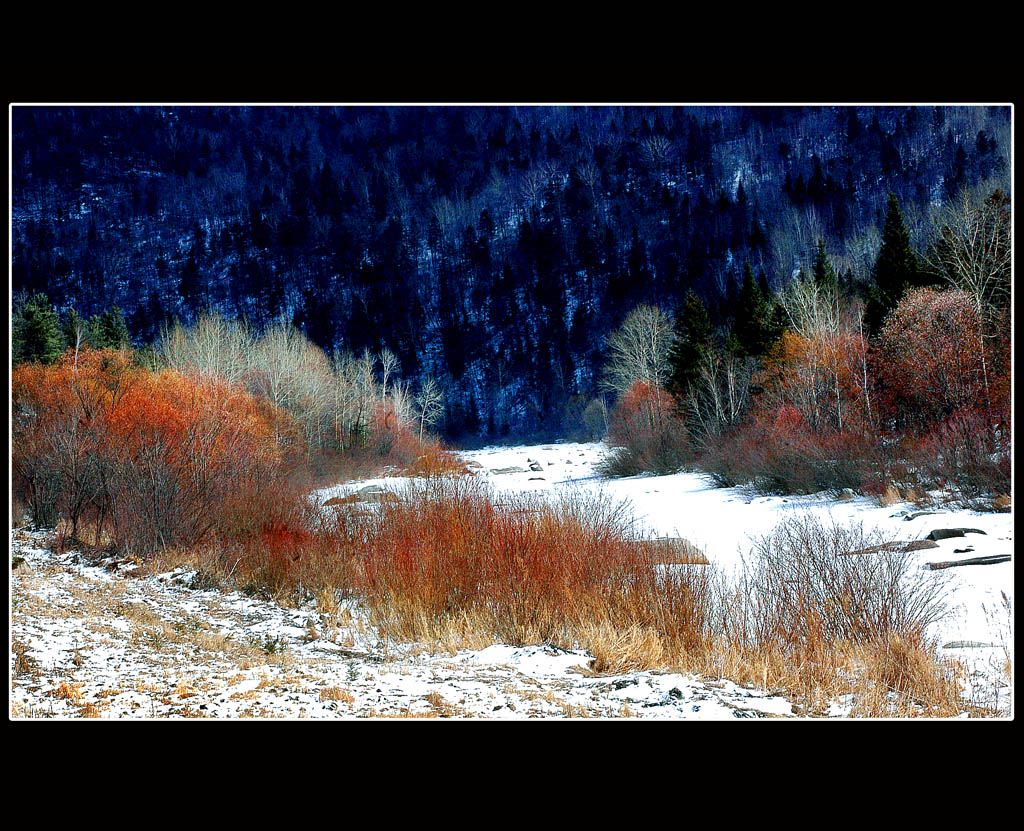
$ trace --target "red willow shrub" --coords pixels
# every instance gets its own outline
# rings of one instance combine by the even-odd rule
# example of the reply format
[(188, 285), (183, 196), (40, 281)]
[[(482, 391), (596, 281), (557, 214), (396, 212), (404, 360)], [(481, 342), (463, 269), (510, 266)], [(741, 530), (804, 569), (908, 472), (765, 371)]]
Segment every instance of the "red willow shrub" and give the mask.
[(983, 413), (972, 409), (957, 412), (933, 427), (918, 441), (911, 443), (907, 454), (922, 485), (944, 490), (948, 499), (978, 510), (990, 509), (994, 497), (1010, 493), (1011, 475), (1009, 436), (992, 426), (991, 420)]
[(465, 466), (452, 454), (445, 449), (438, 440), (431, 438), (422, 438), (413, 430), (410, 422), (399, 417), (392, 400), (388, 399), (378, 404), (373, 412), (367, 433), (367, 443), (372, 452), (376, 454), (380, 463), (398, 470), (407, 475), (426, 476), (458, 474), (464, 472)]
[(667, 578), (654, 567), (649, 548), (635, 543), (625, 506), (591, 496), (570, 498), (558, 503), (506, 498), (496, 505), (490, 492), (471, 477), (432, 479), (414, 486), (396, 501), (383, 503), (364, 523), (359, 540), (352, 546), (353, 586), (384, 630), (399, 638), (434, 637), (451, 625), (471, 622), (474, 631), (513, 644), (545, 642), (573, 644), (585, 626), (605, 622), (621, 632), (637, 626), (655, 628), (668, 643), (693, 645), (704, 633), (706, 621), (697, 580)]
[(644, 381), (636, 381), (630, 386), (611, 413), (606, 442), (614, 450), (603, 466), (604, 474), (614, 476), (627, 476), (647, 472), (659, 474), (675, 473), (690, 457), (688, 435), (684, 422), (676, 416), (674, 402), (670, 394), (663, 389)]
[(1010, 452), (1008, 391), (1009, 387), (1008, 330), (994, 340), (985, 336), (983, 322), (971, 296), (960, 290), (909, 290), (882, 327), (873, 359), (873, 370), (879, 382), (879, 409), (889, 429), (888, 443), (907, 484), (922, 492), (935, 489), (943, 490), (948, 498), (978, 509), (990, 506), (992, 497), (1010, 492)]
[(886, 414), (904, 429), (924, 428), (943, 421), (958, 411), (985, 408), (985, 379), (982, 355), (988, 348), (981, 336), (981, 322), (969, 295), (959, 290), (916, 289), (909, 291), (887, 319), (879, 335), (873, 366), (881, 391), (880, 404)]
[(873, 439), (859, 430), (813, 430), (799, 409), (788, 405), (749, 421), (707, 448), (699, 464), (717, 484), (727, 486), (745, 485), (761, 494), (813, 493), (861, 487), (865, 469), (873, 455)]

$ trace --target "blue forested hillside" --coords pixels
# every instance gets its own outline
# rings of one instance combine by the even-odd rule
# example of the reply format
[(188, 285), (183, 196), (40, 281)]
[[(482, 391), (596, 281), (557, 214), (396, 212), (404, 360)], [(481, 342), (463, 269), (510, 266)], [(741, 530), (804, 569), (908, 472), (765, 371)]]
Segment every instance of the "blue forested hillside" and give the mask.
[(448, 435), (579, 434), (585, 405), (598, 395), (605, 337), (640, 302), (679, 311), (690, 288), (705, 302), (712, 327), (732, 325), (747, 265), (770, 293), (801, 268), (810, 271), (822, 242), (845, 287), (853, 293), (868, 291), (890, 192), (899, 200), (915, 247), (927, 245), (929, 211), (970, 187), (1009, 190), (1010, 107), (13, 107), (12, 112), (12, 288), (16, 298), (43, 292), (60, 312), (92, 316), (120, 306), (135, 345), (153, 343), (167, 320), (191, 321), (208, 308), (261, 328), (284, 316), (327, 352), (392, 349), (406, 379), (438, 378), (445, 390)]

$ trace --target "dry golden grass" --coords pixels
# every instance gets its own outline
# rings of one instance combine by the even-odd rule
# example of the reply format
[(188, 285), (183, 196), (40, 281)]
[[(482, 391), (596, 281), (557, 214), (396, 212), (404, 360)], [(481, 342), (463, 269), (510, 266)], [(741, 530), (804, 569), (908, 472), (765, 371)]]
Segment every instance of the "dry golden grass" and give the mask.
[(62, 681), (60, 685), (50, 692), (51, 696), (61, 700), (65, 700), (76, 706), (82, 705), (82, 683), (70, 683), (66, 681)]
[(319, 693), (319, 697), (320, 701), (340, 701), (344, 703), (350, 704), (354, 703), (355, 699), (353, 695), (348, 690), (334, 686), (330, 687), (322, 688)]
[(34, 675), (39, 671), (38, 662), (27, 653), (29, 649), (28, 645), (16, 639), (12, 639), (10, 648), (15, 656), (13, 667), (14, 674), (25, 674)]
[(890, 484), (883, 493), (878, 496), (879, 504), (884, 507), (889, 507), (904, 500), (897, 489), (894, 485)]
[(441, 695), (435, 691), (430, 691), (424, 698), (430, 706), (433, 713), (440, 717), (448, 718), (456, 716), (460, 714), (459, 708), (449, 702)]
[(595, 656), (588, 670), (594, 674), (620, 674), (633, 671), (640, 671), (664, 667), (668, 662), (668, 649), (661, 635), (656, 629), (635, 624), (625, 629), (616, 627), (607, 621), (597, 624), (583, 624), (579, 631), (581, 646)]
[(200, 551), (180, 548), (171, 548), (158, 550), (146, 560), (144, 574), (163, 574), (179, 568), (200, 568), (201, 564)]
[(894, 637), (886, 640), (859, 643), (843, 642), (821, 643), (798, 651), (766, 646), (756, 649), (720, 644), (715, 652), (690, 666), (690, 671), (709, 676), (725, 678), (742, 685), (751, 685), (794, 700), (801, 715), (824, 716), (832, 704), (851, 695), (850, 717), (882, 718), (953, 717), (971, 708), (960, 696), (955, 667), (939, 659), (931, 647), (917, 639), (909, 637)]
[(854, 691), (855, 703), (851, 715), (878, 718), (953, 717), (965, 710), (954, 667), (936, 659), (934, 652), (915, 638), (895, 637), (883, 643), (867, 646), (850, 647), (850, 662), (860, 669)]
[(319, 589), (315, 596), (315, 603), (320, 614), (333, 621), (337, 622), (341, 608), (336, 587), (324, 586)]
[(655, 563), (667, 565), (671, 564), (690, 565), (708, 565), (709, 561), (704, 553), (698, 548), (687, 540), (680, 538), (664, 538), (660, 539), (639, 541), (637, 545), (648, 554)]

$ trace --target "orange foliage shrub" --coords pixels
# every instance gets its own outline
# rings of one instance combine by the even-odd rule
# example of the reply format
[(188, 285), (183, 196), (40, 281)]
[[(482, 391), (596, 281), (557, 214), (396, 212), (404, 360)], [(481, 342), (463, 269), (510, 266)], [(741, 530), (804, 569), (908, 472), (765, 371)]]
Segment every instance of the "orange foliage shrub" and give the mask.
[(109, 523), (116, 545), (145, 555), (163, 547), (198, 543), (223, 524), (227, 507), (245, 494), (269, 487), (282, 459), (272, 427), (257, 399), (235, 386), (212, 378), (195, 379), (170, 370), (152, 374), (134, 365), (127, 353), (100, 351), (68, 355), (54, 367), (20, 366), (12, 374), (13, 456), (18, 485), (25, 493), (35, 520), (41, 523), (45, 499), (51, 499), (56, 514), (75, 523), (86, 513), (100, 526)]
[(55, 365), (25, 364), (13, 368), (11, 379), (13, 487), (27, 503), (37, 525), (54, 526), (59, 518), (70, 520), (72, 537), (77, 533), (79, 520), (98, 516), (101, 521), (110, 505), (105, 485), (111, 471), (106, 453), (109, 415), (120, 403), (124, 395), (139, 379), (141, 372), (126, 353), (107, 350), (100, 352), (67, 353)]
[(787, 330), (765, 362), (765, 369), (755, 377), (754, 382), (761, 391), (752, 413), (755, 418), (769, 417), (781, 407), (792, 407), (801, 414), (808, 429), (816, 433), (865, 430), (868, 425), (869, 382), (865, 379), (867, 343), (860, 335), (841, 331), (822, 332), (810, 338)]
[(223, 508), (241, 494), (253, 495), (258, 489), (269, 487), (281, 458), (273, 431), (251, 394), (215, 378), (192, 379), (171, 371), (147, 375), (135, 386), (112, 416), (111, 439), (115, 442), (119, 476), (114, 481), (119, 521), (123, 518), (131, 529), (120, 536), (133, 536), (135, 547), (148, 551), (169, 545), (197, 542), (211, 533), (223, 517)]

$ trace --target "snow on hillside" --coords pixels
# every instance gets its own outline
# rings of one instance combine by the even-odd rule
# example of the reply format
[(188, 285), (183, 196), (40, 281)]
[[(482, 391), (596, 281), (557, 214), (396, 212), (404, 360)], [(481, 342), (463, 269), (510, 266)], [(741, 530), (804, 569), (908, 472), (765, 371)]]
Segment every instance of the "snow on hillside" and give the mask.
[[(563, 718), (706, 719), (793, 717), (799, 713), (786, 699), (725, 681), (650, 671), (598, 676), (588, 673), (590, 654), (544, 646), (516, 647), (500, 645), (452, 654), (429, 654), (422, 646), (381, 642), (355, 606), (327, 622), (313, 606), (290, 610), (243, 594), (204, 590), (187, 569), (130, 580), (117, 563), (86, 564), (73, 552), (60, 556), (43, 549), (44, 532), (12, 531), (13, 566), (11, 581), (10, 713), (13, 718), (98, 716), (104, 718), (346, 718), (437, 717), (487, 719)], [(1012, 515), (940, 510), (919, 516), (914, 505), (881, 506), (865, 497), (839, 501), (824, 496), (750, 499), (739, 489), (714, 489), (694, 474), (602, 480), (593, 471), (605, 452), (603, 444), (556, 444), (463, 451), (466, 464), (498, 491), (552, 495), (571, 489), (600, 491), (613, 499), (629, 499), (639, 527), (655, 536), (682, 536), (702, 549), (710, 561), (726, 571), (738, 569), (754, 535), (766, 534), (790, 511), (810, 511), (837, 522), (862, 522), (912, 541), (938, 528), (967, 527), (986, 532), (939, 541), (939, 548), (916, 553), (922, 563), (1012, 552)], [(1010, 713), (1010, 689), (998, 688), (1002, 665), (1011, 649), (1012, 562), (950, 569), (953, 614), (934, 631), (946, 651), (974, 669), (973, 681), (982, 695), (996, 688), (1005, 713)], [(373, 485), (400, 489), (404, 481), (393, 477), (342, 484), (313, 494), (320, 501)], [(829, 715), (844, 716), (847, 703), (835, 701)]]

